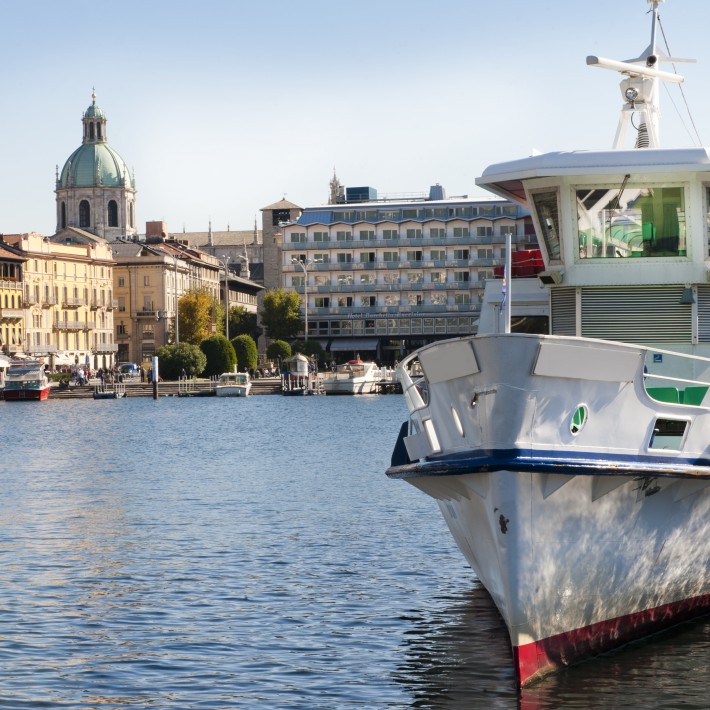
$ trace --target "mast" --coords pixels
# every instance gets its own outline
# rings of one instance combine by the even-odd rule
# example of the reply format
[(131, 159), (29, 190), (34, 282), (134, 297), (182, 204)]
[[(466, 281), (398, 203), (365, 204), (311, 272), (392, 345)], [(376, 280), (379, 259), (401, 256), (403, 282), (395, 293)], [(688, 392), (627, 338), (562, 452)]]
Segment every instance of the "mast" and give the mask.
[(650, 43), (640, 56), (630, 60), (620, 61), (589, 55), (586, 60), (588, 65), (617, 71), (625, 77), (619, 84), (624, 101), (614, 142), (613, 148), (623, 148), (629, 124), (637, 131), (634, 148), (660, 148), (659, 134), (660, 115), (659, 88), (661, 81), (672, 83), (682, 83), (684, 79), (680, 74), (663, 71), (657, 68), (658, 63), (683, 62), (693, 62), (694, 60), (672, 58), (659, 51), (656, 45), (657, 28), (659, 23), (658, 5), (666, 0), (646, 0), (651, 6), (652, 23)]

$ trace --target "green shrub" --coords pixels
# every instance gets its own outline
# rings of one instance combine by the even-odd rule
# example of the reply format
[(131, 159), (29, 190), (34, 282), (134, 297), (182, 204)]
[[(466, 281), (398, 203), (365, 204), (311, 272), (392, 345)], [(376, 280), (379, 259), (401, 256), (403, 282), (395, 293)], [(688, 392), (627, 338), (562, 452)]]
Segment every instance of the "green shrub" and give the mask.
[(234, 348), (224, 335), (214, 335), (202, 341), (200, 348), (206, 357), (206, 365), (204, 373), (207, 377), (218, 376), (223, 373), (234, 371), (234, 367), (236, 362), (236, 356)]
[(256, 344), (254, 340), (251, 336), (243, 334), (238, 336), (231, 341), (231, 343), (236, 354), (237, 368), (240, 372), (250, 371), (256, 369), (258, 361), (258, 353)]
[(275, 340), (270, 343), (266, 350), (266, 355), (269, 360), (281, 362), (290, 357), (292, 353), (291, 346), (286, 342), (282, 340)]

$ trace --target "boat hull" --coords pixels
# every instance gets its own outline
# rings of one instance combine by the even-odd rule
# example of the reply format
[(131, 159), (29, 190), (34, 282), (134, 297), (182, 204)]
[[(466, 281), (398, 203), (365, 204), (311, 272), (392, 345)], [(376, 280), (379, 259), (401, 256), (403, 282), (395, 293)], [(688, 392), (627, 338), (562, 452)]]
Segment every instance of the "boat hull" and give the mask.
[(699, 615), (710, 613), (710, 565), (704, 544), (710, 530), (710, 479), (696, 481), (670, 477), (645, 489), (637, 476), (560, 474), (499, 471), (443, 476), (415, 476), (406, 480), (436, 499), (455, 541), (491, 595), (508, 627), (520, 685), (527, 685), (549, 673)]
[(48, 399), (51, 387), (47, 387), (40, 389), (4, 389), (4, 397), (5, 401), (43, 401)]
[(215, 389), (216, 396), (221, 397), (245, 397), (249, 395), (250, 391), (250, 385), (243, 386), (241, 385), (227, 385), (225, 386), (217, 386)]
[(521, 686), (553, 671), (710, 611), (710, 449), (708, 442), (710, 408), (692, 385), (670, 402), (655, 400), (646, 389), (646, 352), (642, 346), (551, 336), (501, 335), (459, 339), (438, 344), (417, 353), (423, 376), (415, 380), (400, 371), (411, 420), (401, 434), (388, 475), (408, 482), (436, 499), (455, 541), (493, 599), (507, 625)]

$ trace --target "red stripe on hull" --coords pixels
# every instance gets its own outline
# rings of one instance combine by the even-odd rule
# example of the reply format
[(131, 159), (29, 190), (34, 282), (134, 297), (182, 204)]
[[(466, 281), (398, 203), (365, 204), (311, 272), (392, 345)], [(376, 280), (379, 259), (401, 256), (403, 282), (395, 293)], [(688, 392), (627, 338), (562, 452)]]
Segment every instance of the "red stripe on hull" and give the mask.
[(710, 594), (675, 602), (651, 609), (597, 623), (513, 648), (514, 662), (521, 687), (527, 685), (555, 671), (585, 659), (605, 652), (696, 617), (710, 613)]

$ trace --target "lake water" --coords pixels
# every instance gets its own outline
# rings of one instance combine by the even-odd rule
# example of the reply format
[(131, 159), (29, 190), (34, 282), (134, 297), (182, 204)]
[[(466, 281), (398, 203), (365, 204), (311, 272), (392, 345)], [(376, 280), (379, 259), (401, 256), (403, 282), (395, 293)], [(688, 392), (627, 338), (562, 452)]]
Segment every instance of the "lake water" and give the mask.
[(384, 473), (406, 407), (401, 396), (289, 398), (261, 395), (247, 399), (176, 398), (0, 404), (0, 423), (3, 433), (0, 517), (0, 708), (438, 708), (445, 709), (497, 708), (531, 710), (550, 708), (708, 708), (710, 623), (697, 623), (567, 671), (517, 695), (505, 629), (492, 603), (453, 544), (435, 502), (404, 482), (387, 480)]

